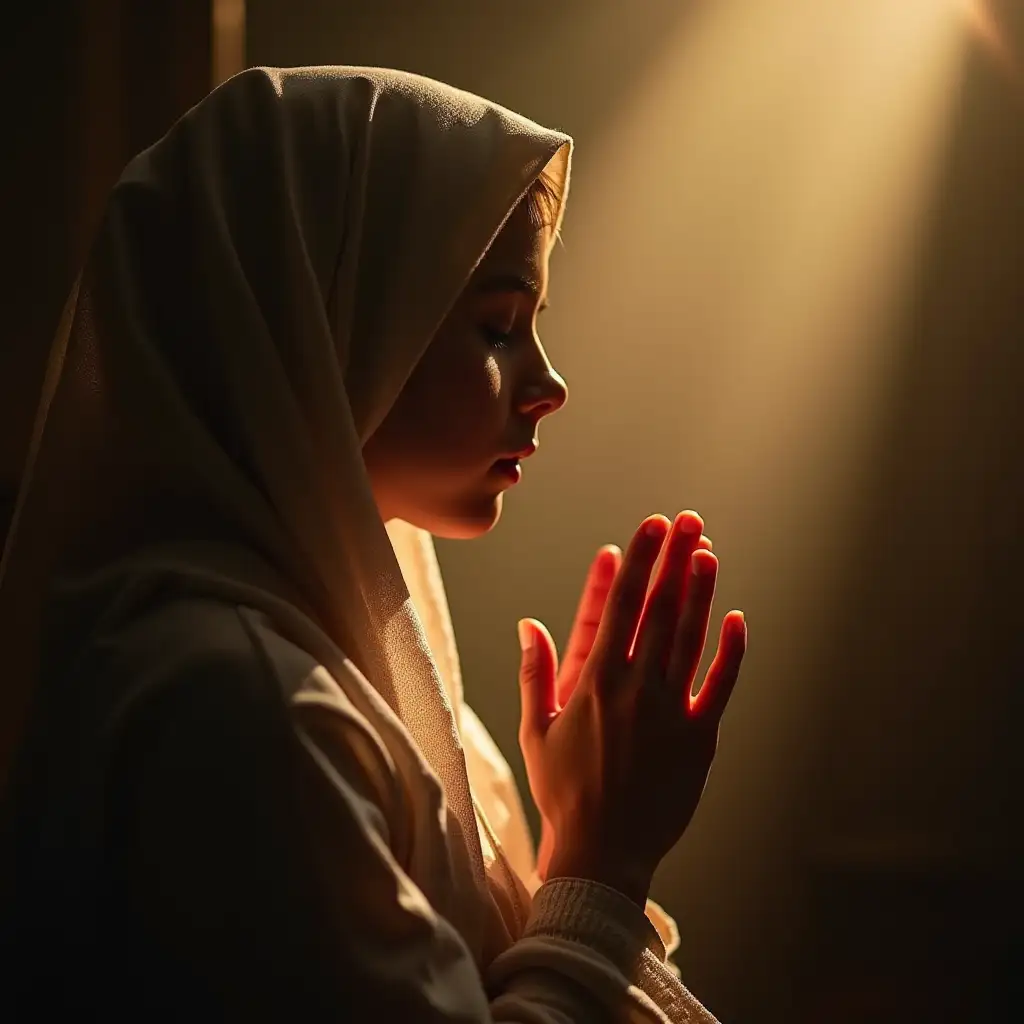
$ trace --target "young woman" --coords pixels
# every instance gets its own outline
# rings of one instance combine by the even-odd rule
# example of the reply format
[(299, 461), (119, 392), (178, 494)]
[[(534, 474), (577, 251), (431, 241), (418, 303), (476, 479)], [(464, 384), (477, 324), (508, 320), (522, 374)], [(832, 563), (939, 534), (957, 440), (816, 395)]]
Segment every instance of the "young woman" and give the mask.
[(54, 345), (27, 471), (0, 575), (0, 621), (9, 707), (34, 695), (9, 797), (10, 887), (4, 910), (6, 983), (19, 1019), (517, 1022), (712, 1020), (665, 963), (667, 923), (646, 900), (652, 872), (689, 822), (711, 766), (720, 718), (746, 646), (742, 614), (726, 616), (718, 654), (696, 702), (688, 694), (705, 639), (717, 565), (696, 513), (646, 519), (624, 555), (610, 547), (597, 556), (563, 666), (541, 624), (524, 621), (522, 745), (545, 832), (537, 865), (508, 768), (463, 700), (450, 624), (430, 535), (473, 538), (493, 527), (520, 460), (536, 448), (538, 423), (565, 403), (566, 391), (535, 334), (569, 181), (570, 139), (475, 97), (415, 76), (375, 68), (251, 69), (218, 89), (128, 167), (113, 193)]

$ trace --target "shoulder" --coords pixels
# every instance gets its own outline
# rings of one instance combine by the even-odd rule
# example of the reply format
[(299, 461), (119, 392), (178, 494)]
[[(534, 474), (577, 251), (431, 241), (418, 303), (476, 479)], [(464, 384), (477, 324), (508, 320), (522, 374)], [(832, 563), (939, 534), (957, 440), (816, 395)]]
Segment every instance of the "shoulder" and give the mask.
[(285, 637), (265, 614), (247, 606), (191, 597), (156, 603), (91, 640), (86, 657), (90, 687), (106, 690), (104, 720), (109, 746), (128, 753), (135, 760), (158, 746), (175, 757), (217, 764), (218, 773), (226, 772), (231, 758), (259, 774), (275, 760), (279, 770), (288, 759), (308, 779), (309, 769), (347, 784), (391, 821), (404, 803), (393, 757), (375, 724), (351, 697), (355, 689), (370, 686), (346, 659), (330, 673), (315, 657)]
[(231, 700), (251, 707), (273, 703), (281, 698), (273, 673), (245, 610), (233, 604), (198, 598), (185, 598), (157, 602), (103, 626), (91, 635), (81, 649), (74, 675), (99, 703), (108, 730), (115, 730), (146, 707), (183, 698), (210, 704)]
[(136, 727), (142, 718), (186, 716), (194, 730), (204, 720), (226, 719), (234, 723), (271, 715), (288, 722), (293, 731), (310, 718), (327, 718), (335, 723), (333, 731), (336, 738), (346, 733), (365, 733), (370, 726), (350, 698), (354, 683), (370, 688), (356, 668), (344, 657), (329, 672), (312, 654), (282, 635), (268, 615), (245, 605), (192, 596), (155, 601), (98, 628), (81, 649), (73, 687), (89, 694), (93, 713), (109, 735)]
[(340, 652), (330, 659), (330, 671), (316, 656), (283, 634), (268, 614), (246, 605), (193, 595), (153, 601), (99, 623), (79, 650), (74, 676), (88, 675), (93, 683), (101, 680), (109, 716), (115, 718), (171, 689), (212, 689), (219, 695), (247, 702), (272, 699), (294, 709), (310, 703), (350, 716), (356, 713), (352, 699), (353, 683), (365, 689), (371, 689), (359, 670)]
[(226, 602), (196, 598), (177, 598), (148, 604), (103, 625), (82, 645), (75, 669), (61, 686), (81, 712), (80, 728), (93, 729), (97, 748), (114, 777), (124, 781), (148, 766), (164, 765), (183, 784), (194, 771), (224, 780), (235, 771), (260, 775), (271, 760), (280, 765), (294, 756), (295, 743), (288, 704), (245, 609)]

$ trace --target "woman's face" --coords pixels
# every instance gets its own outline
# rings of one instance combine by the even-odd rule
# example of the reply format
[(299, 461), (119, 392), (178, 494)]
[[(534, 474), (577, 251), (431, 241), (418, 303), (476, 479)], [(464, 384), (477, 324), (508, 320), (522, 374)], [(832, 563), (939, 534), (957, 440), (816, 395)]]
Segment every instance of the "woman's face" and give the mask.
[(505, 460), (526, 454), (535, 446), (539, 420), (562, 407), (567, 397), (566, 385), (548, 360), (537, 333), (537, 316), (546, 303), (551, 227), (536, 227), (524, 202), (515, 209), (450, 312), (383, 423), (364, 447), (364, 457), (382, 519), (402, 519), (441, 537), (464, 540), (486, 533), (500, 518), (503, 492), (515, 483), (517, 472)]

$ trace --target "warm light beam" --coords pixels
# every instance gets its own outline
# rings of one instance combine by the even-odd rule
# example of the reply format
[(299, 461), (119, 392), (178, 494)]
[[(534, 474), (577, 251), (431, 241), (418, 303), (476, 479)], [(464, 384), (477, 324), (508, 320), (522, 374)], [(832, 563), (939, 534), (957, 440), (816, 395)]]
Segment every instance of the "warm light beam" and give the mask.
[[(718, 537), (751, 538), (746, 561), (737, 554), (727, 579), (745, 609), (761, 609), (757, 672), (765, 684), (736, 693), (730, 742), (716, 761), (715, 800), (701, 813), (716, 842), (745, 848), (787, 820), (789, 795), (799, 793), (799, 746), (821, 718), (820, 694), (791, 691), (813, 657), (813, 623), (840, 599), (835, 569), (866, 536), (857, 500), (888, 415), (903, 356), (899, 346), (941, 177), (966, 53), (967, 31), (950, 6), (931, 0), (864, 0), (842, 5), (811, 0), (722, 0), (702, 5), (629, 98), (578, 176), (566, 235), (569, 258), (559, 268), (559, 294), (588, 296), (552, 310), (551, 335), (580, 340), (561, 360), (574, 393), (574, 415), (559, 424), (559, 444), (601, 457), (581, 459), (564, 482), (568, 501), (591, 489), (603, 466), (622, 466), (649, 483), (631, 517), (652, 507), (697, 509), (709, 516)], [(772, 797), (750, 804), (750, 768), (763, 780), (772, 764)], [(798, 629), (807, 636), (799, 645), (772, 650), (773, 637), (790, 637)], [(608, 492), (607, 502), (630, 503), (631, 487)]]

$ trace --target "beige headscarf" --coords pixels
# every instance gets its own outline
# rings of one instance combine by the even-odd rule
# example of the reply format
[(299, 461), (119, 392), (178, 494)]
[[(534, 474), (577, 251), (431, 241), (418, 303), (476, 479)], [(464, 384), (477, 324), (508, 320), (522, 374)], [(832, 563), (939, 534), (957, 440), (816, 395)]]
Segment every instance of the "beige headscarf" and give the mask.
[(255, 606), (318, 660), (341, 650), (358, 666), (405, 725), (444, 785), (468, 885), (486, 893), (487, 866), (459, 735), (461, 686), (448, 612), (430, 536), (403, 524), (381, 525), (361, 455), (362, 445), (382, 421), (461, 289), (521, 195), (545, 169), (565, 199), (572, 141), (484, 100), (417, 76), (377, 68), (250, 69), (222, 85), (128, 167), (109, 199), (103, 221), (54, 343), (26, 473), (0, 570), (0, 646), (4, 659), (1, 766), (6, 769), (35, 677), (40, 604), (55, 573), (86, 595), (113, 574), (129, 582), (155, 570), (175, 572), (190, 590)]

